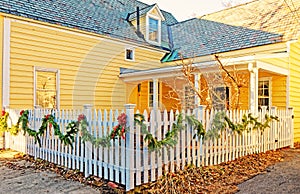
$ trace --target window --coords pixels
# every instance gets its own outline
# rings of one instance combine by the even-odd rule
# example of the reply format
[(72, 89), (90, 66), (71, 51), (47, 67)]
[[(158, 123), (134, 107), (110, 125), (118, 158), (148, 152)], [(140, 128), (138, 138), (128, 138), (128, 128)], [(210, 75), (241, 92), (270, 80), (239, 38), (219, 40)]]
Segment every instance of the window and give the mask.
[(160, 44), (161, 40), (161, 20), (157, 18), (154, 16), (148, 16), (147, 19), (147, 33), (146, 37), (147, 41), (151, 42), (155, 44)]
[(159, 33), (159, 29), (158, 20), (154, 19), (150, 17), (149, 20), (149, 40), (152, 41), (156, 42), (160, 41), (158, 40), (159, 36), (158, 37)]
[(266, 80), (259, 80), (258, 85), (258, 107), (260, 110), (262, 106), (267, 106), (269, 109), (270, 105), (270, 80), (268, 79), (264, 79)]
[(185, 99), (184, 97), (185, 101), (185, 109), (191, 109), (195, 108), (195, 93), (191, 87), (190, 86), (186, 86), (184, 87), (185, 97), (184, 95)]
[[(153, 83), (151, 80), (149, 83), (149, 107), (153, 107), (154, 95), (153, 87)], [(158, 81), (158, 107), (160, 103), (160, 84)]]
[(57, 103), (58, 101), (57, 96), (58, 98), (57, 92), (58, 90), (57, 85), (58, 75), (58, 71), (56, 70), (52, 70), (39, 68), (35, 68), (35, 78), (34, 82), (35, 86), (35, 92), (34, 97), (35, 95), (35, 101), (34, 105), (40, 108), (49, 108), (54, 109), (58, 107)]
[(213, 107), (220, 110), (224, 109), (228, 109), (229, 108), (230, 98), (230, 91), (229, 87), (223, 86), (219, 86), (221, 87), (215, 87), (213, 90), (212, 99)]
[(125, 59), (127, 60), (134, 61), (134, 49), (126, 48), (125, 51)]

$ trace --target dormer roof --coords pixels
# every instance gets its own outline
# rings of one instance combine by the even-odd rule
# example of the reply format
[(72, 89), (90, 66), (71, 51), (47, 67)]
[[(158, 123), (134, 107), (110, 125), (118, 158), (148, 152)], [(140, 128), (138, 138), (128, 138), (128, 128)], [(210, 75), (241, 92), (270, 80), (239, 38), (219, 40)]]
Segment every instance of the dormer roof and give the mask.
[[(154, 12), (154, 13), (156, 13), (154, 14), (159, 16), (161, 21), (165, 21), (166, 20), (162, 12), (159, 8), (157, 4), (152, 4), (154, 5), (150, 5), (139, 10), (140, 13), (139, 13), (141, 17), (144, 16), (149, 13), (150, 14)], [(133, 12), (128, 14), (127, 20), (129, 21), (133, 21), (133, 20), (137, 19), (137, 11), (135, 11)]]

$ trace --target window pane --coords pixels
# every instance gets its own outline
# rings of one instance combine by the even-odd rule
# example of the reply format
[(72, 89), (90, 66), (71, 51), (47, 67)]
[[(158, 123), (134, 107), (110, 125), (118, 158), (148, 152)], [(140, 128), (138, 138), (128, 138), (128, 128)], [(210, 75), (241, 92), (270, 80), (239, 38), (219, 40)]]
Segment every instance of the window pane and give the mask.
[(132, 60), (133, 58), (133, 51), (129, 49), (126, 49), (126, 59)]
[[(149, 107), (153, 107), (154, 96), (153, 89), (154, 85), (152, 81), (150, 82), (149, 83), (149, 100), (148, 98), (149, 102)], [(160, 103), (160, 91), (161, 93), (160, 88), (160, 82), (158, 82), (158, 107)]]
[(270, 80), (265, 80), (263, 81), (259, 81), (258, 96), (258, 100), (259, 110), (262, 106), (266, 106), (269, 107), (270, 100), (269, 97), (270, 99), (269, 81)]
[(158, 42), (158, 20), (152, 19), (154, 18), (149, 18), (149, 40), (153, 41)]
[(56, 73), (54, 72), (49, 72), (37, 71), (36, 74), (36, 105), (42, 108), (56, 108), (56, 95), (57, 97), (56, 90)]
[(213, 91), (212, 98), (213, 106), (217, 109), (221, 109), (228, 108), (229, 106), (229, 102), (230, 92), (229, 87), (223, 86), (225, 87), (215, 87)]

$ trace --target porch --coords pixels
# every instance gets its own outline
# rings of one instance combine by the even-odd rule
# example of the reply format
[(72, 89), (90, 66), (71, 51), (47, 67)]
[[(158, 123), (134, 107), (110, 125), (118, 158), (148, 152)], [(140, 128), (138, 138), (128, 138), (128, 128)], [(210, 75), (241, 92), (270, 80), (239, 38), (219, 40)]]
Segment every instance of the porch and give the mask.
[[(172, 109), (192, 109), (201, 105), (207, 105), (205, 106), (216, 105), (212, 108), (223, 109), (248, 109), (255, 113), (263, 106), (271, 107), (274, 106), (281, 108), (289, 108), (289, 79), (288, 56), (284, 53), (279, 54), (275, 54), (248, 56), (220, 60), (225, 69), (231, 74), (229, 76), (222, 70), (220, 70), (220, 64), (215, 60), (207, 61), (196, 63), (192, 63), (187, 67), (192, 69), (191, 73), (194, 78), (190, 79), (183, 74), (183, 68), (182, 64), (168, 67), (139, 71), (123, 69), (120, 74), (120, 78), (127, 83), (127, 102), (137, 105), (136, 109), (143, 110), (145, 109), (149, 111), (159, 109), (165, 109), (169, 111)], [(238, 92), (233, 82), (228, 76), (234, 77), (240, 84)]]

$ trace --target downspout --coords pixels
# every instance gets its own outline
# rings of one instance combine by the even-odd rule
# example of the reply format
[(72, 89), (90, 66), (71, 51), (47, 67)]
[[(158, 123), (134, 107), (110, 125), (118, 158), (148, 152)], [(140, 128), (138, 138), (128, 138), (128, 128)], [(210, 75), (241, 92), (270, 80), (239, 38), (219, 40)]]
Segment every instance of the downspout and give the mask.
[(137, 33), (140, 34), (141, 33), (140, 30), (140, 10), (138, 5), (136, 9), (137, 15)]

